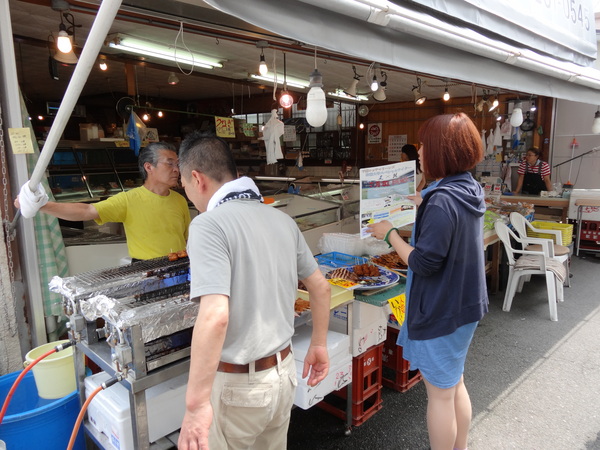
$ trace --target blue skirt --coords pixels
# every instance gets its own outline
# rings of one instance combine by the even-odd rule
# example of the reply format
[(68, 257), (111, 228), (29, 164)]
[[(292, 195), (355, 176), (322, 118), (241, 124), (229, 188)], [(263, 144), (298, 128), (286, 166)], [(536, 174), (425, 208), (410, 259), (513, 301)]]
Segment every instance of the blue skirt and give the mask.
[(403, 347), (403, 358), (410, 362), (410, 370), (419, 369), (424, 379), (438, 388), (446, 389), (454, 386), (459, 382), (464, 371), (464, 365), (468, 349), (473, 337), (478, 322), (467, 324), (459, 328), (451, 334), (428, 340), (412, 340), (408, 338), (406, 321), (400, 331), (397, 344)]

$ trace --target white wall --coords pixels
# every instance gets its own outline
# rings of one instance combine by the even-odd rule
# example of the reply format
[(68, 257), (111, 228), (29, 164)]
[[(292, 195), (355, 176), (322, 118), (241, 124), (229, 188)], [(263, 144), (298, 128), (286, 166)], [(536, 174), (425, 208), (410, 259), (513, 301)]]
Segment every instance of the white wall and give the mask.
[[(554, 166), (571, 158), (582, 154), (600, 145), (600, 135), (595, 135), (591, 133), (593, 119), (598, 106), (564, 100), (557, 100), (556, 103), (553, 139), (551, 143), (551, 152), (552, 182), (559, 182), (564, 183), (569, 181), (579, 189), (600, 189), (600, 151), (592, 153), (556, 168)], [(572, 143), (574, 138), (578, 144), (573, 150)]]

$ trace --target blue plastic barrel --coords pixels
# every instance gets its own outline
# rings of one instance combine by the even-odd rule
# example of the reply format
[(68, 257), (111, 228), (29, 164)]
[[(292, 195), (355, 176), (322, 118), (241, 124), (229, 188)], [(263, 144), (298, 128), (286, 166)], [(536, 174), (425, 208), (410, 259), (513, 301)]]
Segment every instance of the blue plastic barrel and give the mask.
[[(74, 391), (65, 397), (50, 400), (39, 397), (33, 374), (30, 370), (23, 378), (15, 391), (3, 421), (0, 425), (0, 440), (5, 441), (7, 450), (28, 450), (36, 448), (52, 450), (65, 450), (67, 446), (80, 409), (78, 392)], [(10, 389), (20, 372), (14, 372), (0, 377), (0, 409)], [(81, 427), (73, 449), (85, 450), (85, 441)]]

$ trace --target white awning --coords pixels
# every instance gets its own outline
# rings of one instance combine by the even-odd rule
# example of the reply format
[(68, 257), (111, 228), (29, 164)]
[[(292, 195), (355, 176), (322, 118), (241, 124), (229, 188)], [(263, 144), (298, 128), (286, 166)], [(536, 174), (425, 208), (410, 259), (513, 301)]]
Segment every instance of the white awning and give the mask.
[(272, 32), (308, 44), (369, 61), (375, 61), (406, 70), (511, 90), (593, 104), (600, 104), (600, 71), (540, 54), (530, 49), (492, 39), (469, 28), (448, 23), (424, 12), (411, 9), (388, 2), (371, 0), (244, 0), (204, 0), (209, 4), (229, 14)]

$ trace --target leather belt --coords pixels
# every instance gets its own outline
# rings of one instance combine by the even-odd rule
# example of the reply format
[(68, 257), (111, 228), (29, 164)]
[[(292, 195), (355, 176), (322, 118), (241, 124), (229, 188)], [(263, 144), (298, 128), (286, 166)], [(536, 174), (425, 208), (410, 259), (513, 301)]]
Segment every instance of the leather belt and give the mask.
[[(219, 372), (232, 373), (249, 373), (250, 364), (241, 365), (239, 364), (233, 364), (220, 361), (217, 369)], [(274, 354), (255, 361), (254, 363), (256, 372), (267, 370), (277, 365), (277, 354)], [(283, 361), (289, 354), (291, 350), (291, 345), (289, 345), (279, 352), (281, 356), (281, 361)]]

